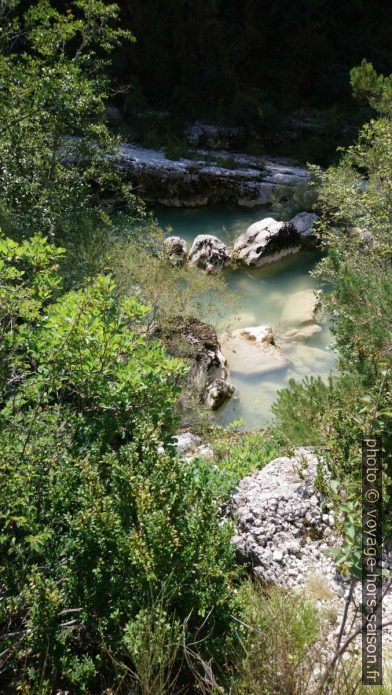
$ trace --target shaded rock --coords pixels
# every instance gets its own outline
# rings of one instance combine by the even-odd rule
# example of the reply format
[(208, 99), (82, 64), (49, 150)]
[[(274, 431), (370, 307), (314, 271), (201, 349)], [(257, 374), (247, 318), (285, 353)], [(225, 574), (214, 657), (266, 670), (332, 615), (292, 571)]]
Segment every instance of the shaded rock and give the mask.
[(106, 107), (105, 114), (107, 120), (110, 126), (117, 127), (122, 123), (122, 118), (120, 110), (117, 106), (110, 105)]
[(266, 218), (253, 224), (235, 240), (234, 249), (237, 259), (249, 266), (259, 267), (277, 260), (285, 256), (299, 251), (301, 247), (300, 242), (300, 238), (293, 225), (286, 222), (279, 222), (271, 218)]
[(216, 272), (221, 270), (228, 265), (231, 259), (230, 253), (223, 242), (213, 235), (198, 235), (195, 239), (189, 253), (189, 260), (191, 264), (196, 266), (209, 272)]
[(200, 122), (196, 122), (189, 126), (186, 133), (189, 144), (194, 147), (207, 147), (213, 149), (224, 150), (232, 148), (237, 148), (244, 144), (247, 134), (246, 129), (235, 126), (222, 126)]
[(172, 236), (164, 239), (164, 244), (168, 253), (172, 265), (177, 266), (184, 264), (188, 254), (188, 249), (187, 244), (185, 240), (177, 236)]
[(321, 291), (309, 289), (297, 292), (290, 296), (286, 304), (282, 313), (282, 321), (287, 324), (300, 326), (304, 326), (307, 324), (314, 324), (321, 311)]
[(313, 232), (313, 226), (315, 222), (319, 219), (318, 215), (314, 213), (305, 212), (301, 212), (291, 219), (290, 222), (294, 227), (298, 234), (302, 237), (315, 239)]
[(215, 329), (210, 325), (190, 317), (186, 318), (178, 317), (165, 330), (157, 329), (154, 335), (163, 341), (169, 353), (184, 360), (190, 368), (186, 377), (180, 400), (180, 406), (183, 413), (192, 410), (195, 398), (213, 409), (219, 408), (234, 392), (234, 388), (231, 383), (229, 371), (226, 360), (222, 353)]
[(206, 389), (204, 401), (207, 406), (208, 407), (213, 410), (218, 410), (234, 393), (234, 387), (229, 381), (220, 378), (214, 380)]
[(272, 330), (269, 326), (260, 326), (235, 330), (220, 337), (221, 343), (230, 371), (246, 375), (257, 374), (263, 374), (268, 372), (289, 367), (290, 362), (279, 347), (275, 343)]

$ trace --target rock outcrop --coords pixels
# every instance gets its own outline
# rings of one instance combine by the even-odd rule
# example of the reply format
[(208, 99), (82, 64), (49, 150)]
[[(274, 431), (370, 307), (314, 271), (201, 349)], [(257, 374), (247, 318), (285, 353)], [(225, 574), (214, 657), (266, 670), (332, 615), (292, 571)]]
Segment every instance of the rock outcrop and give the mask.
[(302, 237), (306, 239), (315, 239), (314, 234), (314, 224), (319, 218), (317, 214), (313, 213), (305, 212), (301, 212), (291, 219), (290, 222), (294, 227), (298, 234)]
[(178, 317), (178, 321), (173, 321), (169, 328), (156, 330), (155, 336), (162, 340), (170, 354), (180, 358), (189, 364), (190, 369), (187, 375), (180, 401), (181, 410), (185, 413), (190, 408), (195, 397), (213, 410), (218, 410), (235, 391), (230, 379), (229, 369), (225, 358), (222, 353), (216, 332), (213, 327), (194, 318), (186, 318)]
[[(323, 498), (316, 485), (316, 480), (321, 466), (323, 475), (328, 478), (328, 473), (310, 448), (299, 448), (294, 452), (294, 456), (275, 459), (253, 475), (243, 479), (232, 496), (229, 512), (235, 522), (235, 534), (232, 539), (239, 560), (247, 564), (262, 582), (276, 584), (286, 589), (300, 590), (315, 599), (323, 610), (328, 611), (330, 628), (327, 638), (333, 649), (345, 608), (345, 599), (349, 592), (349, 581), (338, 572), (334, 563), (332, 549), (341, 545), (342, 540), (335, 528), (333, 511), (328, 500)], [(382, 604), (382, 623), (392, 622), (392, 592), (388, 591), (384, 597)], [(387, 546), (382, 556), (382, 567), (387, 573), (392, 571), (392, 551)], [(360, 627), (362, 616), (361, 612), (355, 613), (351, 605), (348, 623)], [(383, 629), (383, 643), (392, 645), (392, 624)], [(359, 581), (354, 591), (354, 599), (358, 607), (361, 601), (361, 585)], [(360, 649), (360, 630), (355, 645)], [(384, 582), (385, 590), (387, 586), (387, 577)]]
[(199, 235), (194, 240), (189, 253), (189, 262), (199, 268), (211, 273), (223, 270), (230, 262), (231, 258), (230, 253), (223, 242), (213, 235)]
[(276, 159), (235, 154), (224, 151), (195, 150), (193, 159), (181, 158), (177, 160), (168, 159), (163, 151), (148, 149), (134, 145), (122, 144), (113, 160), (115, 166), (122, 169), (144, 199), (148, 201), (176, 207), (194, 207), (217, 204), (226, 204), (250, 207), (269, 204), (281, 196), (287, 196), (288, 189), (294, 191), (308, 182), (309, 176), (307, 169), (284, 159)]
[(185, 240), (177, 236), (170, 236), (165, 239), (164, 242), (165, 247), (171, 262), (173, 266), (179, 266), (184, 264), (187, 258), (188, 254), (188, 249), (187, 244)]
[(297, 232), (292, 224), (288, 222), (279, 222), (272, 218), (266, 218), (253, 224), (235, 240), (234, 247), (234, 251), (238, 260), (248, 266), (260, 267), (277, 260), (285, 256), (299, 251), (301, 247), (300, 238)]
[(326, 506), (321, 507), (322, 498), (315, 485), (319, 462), (310, 449), (297, 449), (294, 457), (283, 457), (272, 461), (260, 471), (242, 480), (231, 499), (231, 512), (237, 529), (233, 542), (241, 559), (251, 565), (255, 574), (260, 578), (287, 587), (303, 587), (306, 577), (322, 574), (334, 584), (336, 571), (333, 561), (325, 552), (333, 535), (334, 516)]
[(235, 330), (220, 337), (221, 346), (227, 360), (229, 368), (232, 373), (236, 372), (245, 375), (259, 375), (287, 368), (290, 362), (283, 352), (280, 347), (276, 345), (272, 330), (269, 326), (259, 326), (239, 329)]

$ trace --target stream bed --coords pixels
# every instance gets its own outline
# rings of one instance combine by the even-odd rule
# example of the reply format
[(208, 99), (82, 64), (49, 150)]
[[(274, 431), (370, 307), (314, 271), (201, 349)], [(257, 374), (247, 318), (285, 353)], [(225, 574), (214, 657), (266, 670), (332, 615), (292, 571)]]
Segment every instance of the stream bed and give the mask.
[[(249, 373), (248, 365), (236, 370), (231, 369), (231, 380), (237, 392), (214, 417), (219, 424), (227, 426), (234, 420), (242, 419), (244, 429), (255, 429), (266, 423), (271, 416), (271, 406), (276, 397), (277, 391), (287, 385), (290, 378), (298, 380), (310, 375), (326, 377), (335, 366), (336, 356), (330, 346), (332, 339), (326, 317), (320, 321), (321, 331), (300, 341), (285, 339), (285, 335), (291, 327), (289, 321), (283, 319), (285, 307), (293, 294), (319, 288), (318, 281), (309, 274), (322, 255), (314, 251), (303, 251), (260, 269), (240, 268), (226, 271), (226, 279), (229, 287), (236, 296), (235, 306), (217, 314), (215, 324), (219, 335), (229, 330), (267, 324), (273, 328), (277, 343), (289, 360), (287, 368), (264, 373)], [(160, 224), (165, 227), (170, 226), (173, 234), (180, 236), (186, 240), (189, 247), (197, 234), (213, 234), (228, 245), (253, 222), (274, 214), (267, 208), (249, 210), (208, 208), (196, 209), (159, 209), (155, 211)]]

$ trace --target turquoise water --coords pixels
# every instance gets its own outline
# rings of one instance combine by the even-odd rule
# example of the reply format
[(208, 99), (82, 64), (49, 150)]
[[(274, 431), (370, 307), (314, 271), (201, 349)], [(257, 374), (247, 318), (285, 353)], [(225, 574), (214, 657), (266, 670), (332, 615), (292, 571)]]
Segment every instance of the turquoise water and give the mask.
[[(309, 274), (321, 256), (316, 252), (301, 252), (261, 269), (240, 268), (226, 272), (227, 284), (236, 297), (234, 308), (217, 311), (215, 323), (219, 335), (235, 329), (269, 324), (273, 328), (276, 342), (290, 362), (286, 368), (270, 371), (264, 374), (249, 373), (249, 366), (244, 364), (244, 369), (231, 369), (231, 379), (236, 389), (236, 395), (214, 416), (220, 424), (226, 425), (238, 418), (242, 419), (244, 429), (256, 428), (266, 423), (270, 417), (271, 406), (279, 389), (287, 385), (290, 378), (300, 379), (305, 376), (318, 375), (325, 378), (334, 367), (336, 356), (330, 346), (331, 336), (326, 318), (319, 320), (321, 331), (310, 337), (294, 341), (285, 335), (293, 327), (287, 319), (283, 319), (286, 304), (295, 293), (319, 288), (317, 281)], [(155, 211), (162, 226), (171, 226), (173, 234), (184, 237), (190, 246), (196, 234), (214, 234), (228, 244), (254, 221), (273, 215), (267, 208), (257, 210), (199, 209), (167, 209)]]

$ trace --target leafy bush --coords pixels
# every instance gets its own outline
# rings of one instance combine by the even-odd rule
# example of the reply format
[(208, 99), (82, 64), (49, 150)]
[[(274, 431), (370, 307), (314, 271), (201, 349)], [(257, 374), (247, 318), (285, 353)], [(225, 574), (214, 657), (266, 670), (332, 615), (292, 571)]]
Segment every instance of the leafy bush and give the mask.
[(184, 369), (179, 361), (168, 357), (159, 343), (144, 340), (137, 326), (146, 310), (135, 298), (118, 299), (112, 279), (102, 276), (83, 289), (54, 298), (59, 289), (54, 261), (58, 252), (39, 237), (19, 245), (4, 239), (0, 248), (2, 343), (1, 471), (4, 482), (1, 492), (1, 570), (3, 583), (0, 619), (3, 636), (2, 677), (8, 686), (28, 692), (34, 682), (37, 692), (48, 693), (54, 688), (71, 688), (73, 692), (90, 692), (130, 677), (137, 665), (132, 662), (129, 638), (148, 605), (148, 597), (159, 595), (164, 584), (170, 598), (165, 608), (170, 624), (187, 620), (190, 633), (199, 629), (208, 614), (202, 646), (210, 655), (228, 639), (236, 573), (228, 530), (220, 527), (212, 492), (193, 470), (175, 456), (171, 438), (176, 422), (172, 408), (178, 392), (176, 381)]

